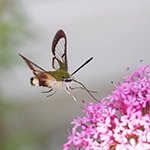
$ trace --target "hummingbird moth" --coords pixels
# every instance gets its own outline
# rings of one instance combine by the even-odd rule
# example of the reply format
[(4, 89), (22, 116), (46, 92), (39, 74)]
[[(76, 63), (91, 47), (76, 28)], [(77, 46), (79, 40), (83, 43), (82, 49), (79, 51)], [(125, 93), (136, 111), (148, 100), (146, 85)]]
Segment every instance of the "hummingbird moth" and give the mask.
[[(80, 82), (74, 79), (73, 76), (79, 70), (93, 59), (93, 57), (90, 58), (71, 74), (68, 73), (67, 53), (66, 49), (67, 43), (67, 39), (65, 34), (63, 30), (59, 30), (56, 34), (53, 40), (52, 45), (52, 54), (53, 52), (52, 67), (56, 70), (54, 71), (46, 71), (42, 68), (37, 65), (23, 56), (24, 55), (19, 54), (25, 61), (30, 69), (31, 69), (34, 75), (34, 77), (31, 77), (30, 81), (32, 86), (41, 86), (49, 88), (49, 90), (42, 93), (49, 93), (51, 94), (47, 96), (51, 96), (54, 94), (60, 89), (66, 88), (65, 89), (68, 93), (72, 95), (73, 98), (79, 106), (80, 106), (78, 102), (75, 97), (71, 91), (72, 90), (79, 89), (86, 90), (95, 100), (99, 102), (91, 93), (91, 92), (95, 92), (89, 90)], [(72, 82), (75, 82), (81, 85), (80, 87), (76, 87), (72, 88), (71, 86)]]

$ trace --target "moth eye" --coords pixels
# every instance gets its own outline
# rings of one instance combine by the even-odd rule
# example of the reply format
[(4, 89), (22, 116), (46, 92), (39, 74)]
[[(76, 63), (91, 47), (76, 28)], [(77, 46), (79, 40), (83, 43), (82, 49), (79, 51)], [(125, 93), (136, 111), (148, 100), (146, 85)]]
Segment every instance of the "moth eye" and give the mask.
[(73, 80), (69, 78), (65, 78), (64, 81), (67, 82), (71, 82)]

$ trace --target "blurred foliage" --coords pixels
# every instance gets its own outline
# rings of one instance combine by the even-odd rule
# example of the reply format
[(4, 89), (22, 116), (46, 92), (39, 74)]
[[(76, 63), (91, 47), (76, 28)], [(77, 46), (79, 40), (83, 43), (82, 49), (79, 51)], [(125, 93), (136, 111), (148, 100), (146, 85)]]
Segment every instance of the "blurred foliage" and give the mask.
[[(1, 75), (0, 73), (1, 80), (4, 76), (5, 75), (1, 72), (6, 70), (8, 70), (17, 62), (15, 58), (19, 57), (17, 51), (17, 47), (24, 42), (24, 39), (29, 37), (30, 33), (32, 34), (27, 28), (28, 19), (22, 5), (16, 0), (0, 0), (0, 69)], [(25, 149), (30, 150), (37, 149), (39, 141), (38, 137), (34, 136), (34, 134), (30, 132), (32, 131), (27, 131), (27, 129), (23, 130), (11, 131), (13, 130), (8, 127), (10, 127), (10, 123), (8, 126), (8, 124), (12, 118), (10, 118), (10, 114), (14, 114), (13, 113), (16, 109), (13, 104), (8, 101), (7, 101), (5, 95), (3, 98), (3, 88), (0, 84), (0, 150), (16, 150)]]
[(36, 149), (38, 149), (36, 148), (41, 146), (37, 146), (39, 142), (37, 138), (37, 137), (32, 134), (28, 132), (20, 131), (21, 132), (17, 132), (13, 134), (10, 136), (9, 137), (6, 144), (3, 148), (6, 150), (18, 150), (22, 149), (31, 150)]
[[(18, 106), (17, 106), (10, 102), (6, 101), (4, 104), (4, 102), (0, 102), (0, 150), (35, 150), (33, 149), (39, 150), (43, 148), (41, 148), (42, 142), (42, 136), (40, 136), (36, 133), (34, 132), (32, 128), (27, 127), (18, 125), (21, 123), (20, 120), (18, 120), (17, 115), (18, 117), (19, 110)], [(18, 126), (20, 127), (18, 128), (14, 128), (13, 126)], [(12, 121), (12, 119), (14, 119), (17, 121)], [(15, 119), (16, 117), (17, 119)]]
[(23, 41), (23, 37), (27, 36), (26, 35), (27, 30), (26, 29), (27, 19), (24, 11), (21, 5), (18, 1), (14, 0), (0, 0), (0, 69), (6, 69), (12, 65), (15, 61), (15, 54), (16, 56), (15, 50), (19, 44), (21, 44)]

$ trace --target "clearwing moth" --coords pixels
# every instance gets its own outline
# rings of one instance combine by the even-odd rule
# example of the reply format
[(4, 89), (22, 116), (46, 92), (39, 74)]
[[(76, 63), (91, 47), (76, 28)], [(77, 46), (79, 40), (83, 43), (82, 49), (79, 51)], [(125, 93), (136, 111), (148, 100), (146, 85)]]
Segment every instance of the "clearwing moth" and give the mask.
[[(77, 69), (71, 74), (68, 73), (67, 53), (66, 49), (67, 43), (67, 39), (65, 34), (63, 30), (59, 30), (56, 34), (53, 40), (52, 45), (52, 54), (53, 52), (52, 67), (56, 70), (54, 71), (46, 71), (42, 68), (37, 65), (23, 56), (24, 55), (19, 54), (25, 61), (30, 69), (31, 69), (34, 75), (34, 77), (31, 77), (30, 81), (32, 86), (41, 86), (49, 88), (49, 90), (42, 93), (49, 93), (51, 94), (47, 96), (51, 96), (54, 94), (60, 89), (66, 88), (64, 89), (68, 92), (67, 93), (71, 94), (73, 98), (80, 107), (81, 107), (75, 97), (71, 91), (76, 89), (80, 89), (85, 90), (97, 101), (100, 102), (90, 93), (94, 92), (93, 93), (96, 91), (91, 91), (86, 88), (82, 83), (78, 81), (73, 78), (73, 75), (88, 63), (94, 58), (92, 57), (90, 58)], [(75, 82), (81, 85), (80, 87), (76, 87), (72, 88), (71, 86), (72, 82)]]

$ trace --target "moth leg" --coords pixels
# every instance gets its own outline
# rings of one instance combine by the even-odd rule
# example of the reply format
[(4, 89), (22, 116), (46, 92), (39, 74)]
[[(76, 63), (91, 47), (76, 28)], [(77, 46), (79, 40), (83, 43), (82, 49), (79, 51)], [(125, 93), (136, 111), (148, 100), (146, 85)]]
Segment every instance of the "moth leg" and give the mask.
[[(53, 93), (47, 96), (48, 97), (49, 97), (53, 95), (58, 91), (61, 84), (59, 84)], [(53, 89), (52, 89), (49, 91), (53, 91)]]
[(69, 95), (70, 93), (76, 103), (78, 104), (81, 109), (82, 109), (82, 107), (77, 100), (73, 94), (70, 90), (66, 89), (66, 90), (68, 93)]
[[(57, 92), (58, 89), (56, 90), (51, 94), (46, 97), (49, 97), (53, 95)], [(52, 91), (52, 90), (51, 89), (51, 91)]]
[(42, 93), (48, 93), (52, 91), (52, 89), (51, 89), (47, 91), (42, 91)]
[[(72, 88), (71, 86), (71, 90), (80, 89), (85, 90), (85, 88), (81, 87), (76, 87)], [(97, 93), (97, 91), (87, 90), (92, 93)]]

